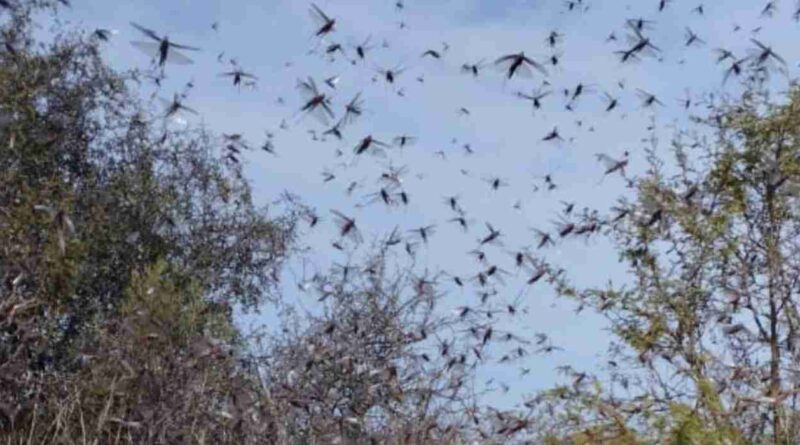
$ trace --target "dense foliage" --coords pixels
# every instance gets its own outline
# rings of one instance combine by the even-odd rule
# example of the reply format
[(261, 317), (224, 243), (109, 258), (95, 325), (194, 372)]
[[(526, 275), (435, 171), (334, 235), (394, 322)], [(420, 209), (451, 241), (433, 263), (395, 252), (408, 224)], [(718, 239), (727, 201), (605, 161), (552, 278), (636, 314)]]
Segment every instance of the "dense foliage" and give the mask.
[(716, 103), (709, 118), (697, 120), (704, 131), (677, 135), (672, 144), (675, 162), (664, 162), (651, 153), (649, 171), (636, 183), (637, 199), (633, 202), (622, 201), (608, 218), (608, 231), (632, 277), (627, 283), (583, 290), (572, 286), (564, 273), (553, 277), (561, 293), (606, 315), (616, 341), (608, 362), (611, 379), (602, 383), (593, 376), (572, 371), (573, 385), (557, 388), (544, 398), (549, 409), (564, 413), (555, 429), (586, 443), (761, 443), (791, 444), (800, 440), (798, 417), (797, 349), (800, 218), (798, 211), (800, 159), (798, 132), (800, 121), (800, 93), (795, 88), (785, 97), (772, 97), (755, 86), (739, 100)]
[(232, 306), (251, 307), (273, 292), (276, 274), (294, 238), (291, 219), (271, 217), (253, 205), (249, 187), (237, 165), (222, 162), (212, 136), (202, 130), (173, 131), (158, 124), (158, 118), (140, 107), (130, 87), (136, 76), (111, 72), (100, 59), (94, 42), (78, 36), (60, 34), (51, 45), (35, 45), (30, 11), (20, 6), (1, 30), (6, 44), (0, 54), (0, 98), (3, 120), (0, 148), (0, 274), (3, 279), (0, 295), (0, 420), (3, 430), (33, 443), (69, 442), (94, 438), (104, 443), (114, 436), (135, 443), (199, 440), (215, 443), (251, 433), (220, 414), (253, 380), (238, 371), (231, 355), (220, 354), (218, 344), (236, 348), (241, 343), (233, 327)]

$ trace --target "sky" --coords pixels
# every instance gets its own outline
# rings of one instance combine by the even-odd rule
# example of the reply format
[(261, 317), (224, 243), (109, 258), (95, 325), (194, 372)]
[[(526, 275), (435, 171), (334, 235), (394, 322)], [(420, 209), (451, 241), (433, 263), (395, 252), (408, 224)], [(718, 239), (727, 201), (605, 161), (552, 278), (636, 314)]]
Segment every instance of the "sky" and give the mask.
[[(753, 47), (752, 36), (770, 45), (786, 59), (789, 76), (796, 70), (798, 25), (792, 18), (794, 3), (781, 1), (773, 18), (759, 15), (767, 1), (740, 0), (705, 2), (703, 16), (693, 11), (701, 1), (674, 0), (660, 13), (657, 1), (584, 0), (573, 12), (563, 0), (405, 0), (401, 11), (392, 0), (318, 0), (316, 5), (337, 20), (336, 30), (321, 43), (309, 14), (310, 2), (293, 0), (240, 1), (202, 0), (74, 0), (65, 17), (75, 26), (118, 30), (103, 50), (111, 65), (123, 69), (148, 66), (148, 58), (129, 43), (146, 39), (128, 23), (134, 21), (183, 44), (201, 47), (200, 53), (185, 52), (196, 61), (192, 66), (167, 65), (168, 77), (158, 95), (169, 97), (190, 80), (196, 85), (185, 102), (201, 114), (187, 119), (221, 133), (242, 133), (257, 148), (272, 131), (277, 156), (256, 149), (243, 155), (258, 203), (269, 204), (285, 190), (298, 195), (324, 218), (319, 227), (303, 236), (309, 268), (324, 271), (331, 262), (346, 260), (329, 246), (336, 233), (329, 209), (355, 216), (366, 240), (399, 226), (403, 231), (435, 223), (437, 231), (427, 245), (418, 246), (418, 267), (470, 277), (480, 270), (467, 252), (475, 247), (487, 221), (503, 232), (503, 246), (487, 249), (490, 260), (512, 273), (497, 297), (513, 302), (521, 293), (525, 312), (508, 321), (508, 328), (531, 335), (543, 331), (564, 351), (534, 357), (510, 367), (488, 366), (479, 377), (515, 382), (515, 392), (490, 396), (508, 403), (519, 403), (521, 394), (548, 387), (559, 379), (556, 367), (566, 363), (580, 369), (601, 370), (609, 339), (602, 318), (585, 310), (576, 316), (574, 303), (556, 298), (546, 286), (523, 287), (526, 275), (515, 273), (511, 251), (536, 244), (532, 227), (552, 232), (563, 202), (575, 202), (576, 212), (585, 207), (609, 209), (626, 190), (623, 178), (604, 175), (598, 152), (617, 158), (630, 152), (629, 177), (643, 174), (646, 127), (654, 123), (660, 141), (659, 152), (668, 156), (669, 139), (676, 129), (690, 126), (679, 100), (694, 97), (693, 112), (706, 92), (737, 91), (736, 79), (722, 83), (724, 66), (715, 64), (715, 48), (724, 47), (743, 57)], [(613, 248), (604, 240), (569, 239), (536, 254), (567, 268), (577, 284), (586, 286), (625, 282), (627, 276)], [(332, 99), (337, 116), (354, 95), (361, 91), (366, 110), (362, 119), (345, 130), (345, 140), (314, 141), (309, 131), (320, 133), (328, 127), (298, 112), (303, 103), (295, 83), (310, 76)], [(410, 169), (404, 184), (412, 204), (388, 209), (365, 196), (378, 190), (376, 179), (389, 163)], [(652, 21), (645, 32), (660, 50), (656, 56), (623, 65), (615, 51), (627, 48), (625, 20), (639, 17)], [(508, 79), (491, 65), (500, 56), (521, 51), (543, 62), (558, 53), (559, 65), (548, 67), (548, 75)], [(386, 158), (352, 155), (353, 146), (368, 134), (388, 143), (403, 133), (419, 139), (412, 147), (388, 149)], [(457, 194), (473, 226), (466, 235), (447, 219), (453, 218), (442, 197)], [(245, 71), (258, 75), (257, 89), (237, 88), (220, 72), (229, 71), (232, 56)], [(451, 306), (477, 304), (476, 292), (449, 286), (447, 300)], [(519, 90), (529, 94), (538, 87), (553, 91), (538, 110), (515, 96)], [(369, 38), (374, 46), (364, 62), (352, 64), (353, 46)], [(562, 89), (573, 89), (581, 82), (587, 92), (568, 112)], [(319, 50), (332, 42), (342, 43), (347, 56), (330, 61)], [(665, 106), (642, 108), (637, 88), (655, 94)], [(392, 87), (381, 80), (380, 70), (400, 66), (405, 69)], [(462, 63), (487, 62), (478, 78), (460, 72)], [(288, 287), (299, 304), (312, 310), (316, 300)], [(541, 139), (556, 126), (566, 141), (550, 144)], [(706, 42), (702, 45), (686, 47), (687, 26)], [(619, 108), (607, 113), (604, 91), (619, 98)], [(549, 48), (545, 39), (553, 30), (564, 36), (555, 49)], [(269, 315), (242, 315), (242, 323), (270, 321)], [(485, 179), (499, 176), (507, 185), (494, 192)], [(419, 57), (429, 48), (443, 53), (441, 60)], [(303, 276), (300, 258), (292, 263), (290, 276)], [(323, 85), (323, 78), (341, 76), (334, 90)], [(557, 188), (547, 191), (542, 176), (550, 174)], [(335, 181), (322, 182), (325, 168), (335, 173)], [(351, 195), (345, 192), (352, 180), (361, 184)], [(520, 379), (519, 367), (532, 369), (529, 375)], [(475, 154), (467, 155), (462, 145), (469, 144)], [(612, 31), (618, 40), (606, 41)]]

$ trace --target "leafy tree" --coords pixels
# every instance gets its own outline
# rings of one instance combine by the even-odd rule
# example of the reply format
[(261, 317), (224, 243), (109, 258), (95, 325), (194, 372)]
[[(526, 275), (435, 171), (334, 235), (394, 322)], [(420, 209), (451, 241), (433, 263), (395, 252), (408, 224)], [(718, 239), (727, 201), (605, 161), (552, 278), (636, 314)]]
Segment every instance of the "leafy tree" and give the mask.
[(0, 50), (0, 277), (0, 429), (28, 443), (71, 442), (93, 437), (104, 443), (120, 436), (133, 443), (189, 441), (193, 434), (204, 434), (202, 441), (242, 443), (252, 435), (235, 422), (213, 420), (232, 409), (224, 406), (234, 394), (247, 388), (251, 379), (239, 372), (232, 357), (209, 364), (191, 350), (218, 343), (234, 351), (244, 344), (232, 326), (232, 306), (251, 307), (275, 294), (278, 272), (295, 238), (292, 218), (272, 217), (256, 206), (239, 164), (224, 161), (219, 143), (206, 129), (172, 129), (160, 116), (143, 108), (132, 85), (141, 73), (113, 73), (100, 59), (95, 40), (61, 31), (49, 45), (35, 42), (33, 16), (52, 6), (49, 2), (22, 2), (8, 11), (12, 17), (0, 27), (4, 45)]
[(759, 443), (788, 444), (800, 441), (796, 407), (798, 402), (798, 284), (800, 280), (800, 209), (798, 205), (800, 178), (800, 91), (794, 87), (785, 98), (775, 98), (753, 86), (741, 99), (713, 104), (709, 117), (694, 119), (705, 126), (700, 131), (679, 133), (672, 145), (675, 163), (665, 163), (649, 149), (650, 170), (636, 182), (636, 201), (623, 200), (603, 224), (632, 276), (627, 283), (584, 289), (572, 285), (564, 269), (553, 268), (550, 278), (560, 293), (605, 315), (616, 340), (608, 364), (609, 380), (565, 368), (572, 381), (538, 397), (537, 408), (558, 414), (559, 425), (551, 425), (556, 437), (570, 437), (573, 443), (693, 443), (716, 444)]
[(441, 316), (436, 309), (441, 296), (435, 277), (414, 274), (409, 267), (396, 259), (391, 248), (383, 243), (361, 263), (352, 262), (311, 278), (308, 291), (323, 305), (321, 313), (302, 316), (290, 314), (284, 324), (286, 331), (266, 342), (264, 354), (259, 361), (270, 396), (278, 405), (286, 407), (280, 418), (290, 443), (321, 441), (327, 443), (455, 443), (473, 433), (466, 414), (476, 402), (470, 391), (476, 361), (468, 340), (453, 334), (456, 329), (465, 328), (467, 323), (457, 317)]

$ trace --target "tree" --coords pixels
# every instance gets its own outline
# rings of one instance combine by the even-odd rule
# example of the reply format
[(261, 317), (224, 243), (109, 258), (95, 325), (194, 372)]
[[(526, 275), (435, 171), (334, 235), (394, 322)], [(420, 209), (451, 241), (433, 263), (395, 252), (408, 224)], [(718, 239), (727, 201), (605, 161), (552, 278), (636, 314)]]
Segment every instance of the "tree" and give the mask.
[(203, 128), (176, 129), (142, 106), (132, 85), (142, 74), (113, 72), (100, 60), (96, 40), (60, 31), (51, 44), (36, 44), (32, 16), (53, 4), (30, 0), (8, 9), (12, 17), (0, 27), (5, 44), (0, 50), (0, 273), (0, 431), (17, 441), (35, 443), (125, 440), (132, 443), (172, 443), (176, 441), (253, 442), (262, 428), (234, 410), (236, 394), (257, 394), (248, 390), (255, 381), (235, 365), (235, 352), (210, 362), (208, 349), (238, 351), (245, 343), (233, 327), (232, 306), (251, 308), (275, 293), (278, 273), (294, 239), (294, 221), (287, 217), (273, 217), (255, 205), (240, 166), (225, 160), (221, 142)]
[(391, 247), (385, 243), (377, 246), (361, 263), (353, 262), (312, 278), (309, 291), (323, 306), (321, 313), (287, 317), (283, 334), (271, 337), (262, 356), (256, 359), (271, 399), (284, 408), (277, 416), (277, 422), (285, 426), (285, 440), (290, 443), (456, 443), (474, 434), (467, 411), (477, 403), (470, 391), (474, 368), (478, 363), (468, 339), (454, 333), (472, 324), (468, 321), (440, 314), (436, 308), (442, 296), (435, 277), (414, 274), (408, 266), (396, 259)]
[(566, 368), (573, 382), (539, 396), (537, 408), (558, 413), (559, 424), (545, 430), (578, 443), (798, 443), (800, 427), (796, 413), (798, 400), (798, 315), (800, 272), (800, 205), (800, 145), (800, 91), (796, 88), (779, 100), (753, 87), (739, 99), (715, 104), (709, 117), (695, 120), (705, 125), (699, 132), (678, 134), (673, 143), (674, 165), (661, 161), (653, 149), (649, 151), (650, 170), (636, 182), (636, 201), (622, 201), (604, 223), (606, 233), (616, 246), (632, 277), (627, 283), (580, 290), (572, 284), (562, 268), (549, 275), (560, 293), (604, 314), (616, 339), (608, 365), (608, 380)]

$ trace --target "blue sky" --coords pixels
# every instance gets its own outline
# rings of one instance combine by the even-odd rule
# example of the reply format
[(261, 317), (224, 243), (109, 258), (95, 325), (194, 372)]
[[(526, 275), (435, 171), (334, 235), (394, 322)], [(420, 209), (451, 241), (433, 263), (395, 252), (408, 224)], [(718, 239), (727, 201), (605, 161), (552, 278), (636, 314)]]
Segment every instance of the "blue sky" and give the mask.
[[(618, 176), (602, 179), (604, 167), (594, 159), (597, 152), (617, 157), (629, 150), (632, 176), (643, 172), (645, 127), (654, 121), (659, 129), (663, 154), (675, 125), (686, 126), (686, 116), (677, 100), (722, 89), (723, 67), (715, 65), (712, 50), (722, 46), (744, 56), (753, 36), (771, 45), (787, 59), (790, 74), (798, 61), (798, 25), (791, 18), (793, 3), (782, 1), (775, 18), (759, 18), (764, 1), (706, 1), (704, 17), (690, 12), (700, 1), (675, 0), (660, 14), (656, 1), (584, 0), (585, 12), (568, 12), (562, 0), (464, 0), (406, 1), (401, 13), (390, 0), (318, 0), (317, 5), (340, 22), (328, 41), (342, 43), (352, 58), (351, 45), (371, 35), (374, 46), (367, 63), (352, 65), (340, 56), (333, 62), (309, 51), (317, 45), (308, 2), (292, 0), (248, 1), (194, 0), (76, 1), (66, 17), (79, 26), (120, 30), (104, 50), (109, 62), (120, 68), (145, 67), (149, 60), (128, 43), (142, 38), (127, 22), (136, 21), (179, 42), (203, 48), (191, 66), (169, 66), (162, 96), (169, 97), (191, 79), (197, 85), (186, 103), (201, 113), (199, 118), (217, 132), (242, 133), (257, 147), (268, 130), (274, 133), (277, 157), (258, 151), (247, 154), (247, 170), (259, 201), (267, 204), (285, 189), (298, 194), (325, 217), (322, 227), (304, 238), (313, 251), (309, 258), (322, 270), (342, 257), (328, 247), (335, 234), (328, 209), (356, 215), (365, 235), (436, 223), (438, 231), (427, 248), (419, 249), (419, 267), (469, 276), (479, 271), (466, 252), (473, 248), (487, 221), (504, 232), (505, 248), (489, 249), (490, 260), (513, 272), (513, 259), (505, 251), (535, 244), (531, 226), (551, 231), (562, 201), (576, 202), (576, 207), (609, 208), (626, 188)], [(594, 371), (602, 365), (608, 339), (600, 318), (585, 311), (576, 316), (573, 303), (557, 299), (544, 286), (530, 288), (523, 300), (528, 312), (508, 322), (516, 331), (547, 333), (565, 351), (549, 356), (535, 356), (516, 367), (489, 367), (481, 376), (516, 382), (515, 395), (493, 396), (513, 404), (521, 393), (545, 387), (557, 381), (556, 366), (566, 363)], [(314, 119), (296, 116), (302, 102), (294, 84), (310, 75), (321, 85), (324, 77), (342, 76), (333, 95), (337, 112), (357, 92), (362, 92), (367, 110), (363, 119), (345, 132), (345, 141), (312, 142), (308, 130), (324, 131)], [(615, 253), (605, 241), (572, 239), (543, 252), (548, 260), (568, 267), (577, 283), (587, 285), (626, 280)], [(459, 72), (460, 64), (522, 51), (542, 61), (553, 53), (544, 42), (551, 30), (564, 34), (561, 63), (548, 75), (507, 81), (489, 65), (477, 80)], [(378, 189), (375, 180), (389, 160), (410, 169), (406, 184), (413, 205), (387, 210), (380, 205), (356, 206)], [(622, 65), (614, 52), (625, 47), (624, 20), (640, 17), (657, 21), (648, 33), (661, 50), (660, 57)], [(352, 161), (352, 147), (367, 133), (387, 142), (403, 133), (419, 137), (416, 146), (391, 151), (387, 159), (365, 158), (346, 168), (339, 164)], [(228, 57), (235, 57), (243, 69), (259, 76), (258, 90), (237, 89), (217, 74), (229, 70)], [(452, 216), (441, 199), (456, 193), (475, 225), (467, 235), (445, 221)], [(514, 93), (540, 87), (546, 78), (554, 92), (536, 113)], [(395, 89), (371, 80), (378, 70), (401, 64), (406, 68)], [(568, 113), (561, 91), (581, 82), (591, 91)], [(657, 95), (667, 106), (653, 110), (643, 109), (635, 92), (638, 87)], [(452, 305), (477, 304), (475, 292), (452, 289), (447, 299)], [(501, 289), (501, 297), (511, 301), (520, 293), (522, 275)], [(603, 91), (620, 97), (619, 111), (604, 113)], [(698, 47), (684, 47), (687, 26), (708, 43)], [(555, 125), (568, 142), (555, 145), (541, 140)], [(444, 41), (450, 46), (441, 61), (419, 57), (427, 49), (442, 50)], [(493, 193), (483, 178), (500, 175), (509, 185)], [(558, 187), (555, 191), (532, 191), (550, 173)], [(336, 172), (337, 180), (323, 184), (321, 173), (325, 167)], [(364, 185), (349, 197), (344, 191), (352, 180)], [(524, 381), (517, 376), (520, 365), (534, 370)], [(312, 307), (314, 300), (296, 294), (297, 301)], [(460, 147), (467, 142), (476, 152), (468, 157)], [(461, 106), (470, 109), (469, 117), (456, 113)], [(737, 82), (732, 79), (724, 88), (734, 92)], [(224, 50), (226, 63), (217, 63), (217, 55)], [(612, 31), (620, 41), (605, 42)], [(278, 129), (284, 118), (290, 129)], [(337, 148), (346, 154), (336, 159)], [(445, 159), (434, 154), (442, 149)]]

